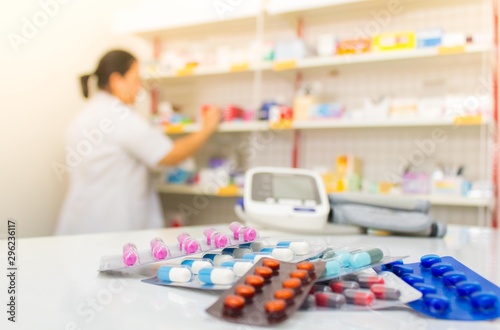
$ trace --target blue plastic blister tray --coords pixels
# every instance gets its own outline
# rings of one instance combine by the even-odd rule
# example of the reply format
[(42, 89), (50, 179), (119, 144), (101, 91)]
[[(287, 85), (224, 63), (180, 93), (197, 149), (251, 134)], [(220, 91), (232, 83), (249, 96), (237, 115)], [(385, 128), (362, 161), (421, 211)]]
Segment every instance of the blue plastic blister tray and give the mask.
[(452, 257), (448, 256), (442, 257), (435, 255), (426, 255), (421, 258), (421, 262), (409, 264), (399, 263), (385, 266), (390, 270), (423, 294), (422, 298), (407, 304), (415, 310), (429, 316), (441, 319), (472, 321), (490, 320), (500, 317), (500, 288), (496, 285), (479, 275)]

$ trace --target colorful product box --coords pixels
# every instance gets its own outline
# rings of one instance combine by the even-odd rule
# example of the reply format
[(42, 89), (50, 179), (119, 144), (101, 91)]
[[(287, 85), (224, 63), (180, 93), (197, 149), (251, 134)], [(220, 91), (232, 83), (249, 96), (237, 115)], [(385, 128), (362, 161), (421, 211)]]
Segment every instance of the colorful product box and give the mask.
[(402, 31), (400, 32), (395, 32), (383, 33), (379, 34), (374, 37), (372, 47), (374, 51), (384, 51), (405, 50), (414, 49), (416, 46), (416, 33), (413, 31)]

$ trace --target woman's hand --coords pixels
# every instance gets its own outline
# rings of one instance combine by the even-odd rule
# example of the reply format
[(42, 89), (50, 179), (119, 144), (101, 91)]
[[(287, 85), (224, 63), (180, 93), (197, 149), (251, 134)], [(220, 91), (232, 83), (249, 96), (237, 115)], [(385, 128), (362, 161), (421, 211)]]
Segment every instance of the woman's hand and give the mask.
[(217, 128), (220, 122), (221, 118), (221, 113), (219, 109), (215, 107), (211, 106), (210, 106), (205, 109), (204, 110), (202, 114), (202, 128), (201, 130), (211, 135)]

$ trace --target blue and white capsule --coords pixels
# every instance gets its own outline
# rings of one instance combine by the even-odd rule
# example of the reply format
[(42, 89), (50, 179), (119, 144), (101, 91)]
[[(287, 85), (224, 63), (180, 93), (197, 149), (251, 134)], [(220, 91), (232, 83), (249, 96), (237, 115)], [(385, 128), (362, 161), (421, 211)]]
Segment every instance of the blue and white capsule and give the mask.
[(235, 274), (231, 269), (222, 267), (209, 267), (207, 268), (203, 268), (199, 270), (198, 278), (202, 283), (214, 285), (232, 285), (235, 279)]
[(245, 254), (247, 253), (251, 253), (252, 251), (251, 249), (247, 248), (225, 248), (222, 250), (222, 254), (227, 254), (239, 259), (240, 258)]
[(203, 257), (205, 259), (210, 259), (213, 263), (214, 266), (220, 266), (223, 262), (228, 261), (230, 261), (234, 259), (233, 256), (227, 254), (223, 254), (207, 253), (209, 254), (204, 254)]
[(189, 266), (190, 267), (193, 274), (196, 275), (198, 274), (200, 269), (209, 267), (213, 267), (213, 262), (209, 259), (208, 259), (207, 259), (185, 258), (181, 263), (181, 265)]
[(161, 266), (158, 270), (157, 275), (158, 279), (162, 281), (181, 283), (186, 283), (191, 281), (193, 275), (191, 269), (187, 266), (176, 266), (167, 265)]
[(270, 246), (270, 244), (269, 242), (264, 240), (265, 241), (257, 241), (241, 244), (240, 243), (239, 248), (247, 248), (252, 250), (253, 251), (260, 251), (262, 248)]
[(256, 262), (263, 258), (267, 258), (276, 259), (269, 253), (265, 253), (259, 252), (261, 253), (248, 253), (242, 256), (242, 259), (247, 260), (249, 260), (255, 263)]
[(304, 255), (311, 253), (311, 249), (310, 244), (306, 241), (281, 241), (277, 243), (277, 247), (284, 248), (288, 248), (293, 251), (294, 254), (299, 256)]
[(279, 248), (267, 247), (260, 250), (261, 253), (270, 253), (272, 257), (280, 261), (288, 262), (293, 260), (294, 256), (295, 256), (292, 250), (288, 248)]
[(247, 259), (235, 259), (235, 260), (223, 262), (220, 267), (226, 267), (232, 269), (233, 272), (235, 276), (240, 277), (246, 274), (253, 266), (254, 265), (252, 261)]

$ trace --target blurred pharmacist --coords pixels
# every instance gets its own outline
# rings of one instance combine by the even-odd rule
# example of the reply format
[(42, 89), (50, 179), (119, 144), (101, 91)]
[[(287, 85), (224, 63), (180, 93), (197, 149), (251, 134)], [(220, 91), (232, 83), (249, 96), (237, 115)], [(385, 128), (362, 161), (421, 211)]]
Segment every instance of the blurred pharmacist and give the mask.
[(151, 171), (154, 167), (174, 165), (182, 161), (197, 151), (215, 131), (220, 119), (220, 113), (215, 109), (210, 109), (204, 114), (202, 128), (197, 132), (173, 141), (152, 126), (132, 109), (138, 92), (141, 86), (139, 63), (133, 55), (121, 50), (115, 50), (106, 54), (101, 59), (95, 72), (81, 77), (83, 95), (88, 99), (89, 93), (88, 83), (91, 76), (96, 76), (98, 89), (81, 112), (71, 124), (67, 132), (67, 147), (71, 150), (77, 150), (85, 145), (87, 141), (93, 142), (92, 147), (71, 170), (69, 189), (62, 208), (56, 234), (75, 234), (132, 230), (163, 227), (163, 220), (160, 201), (155, 189)]

